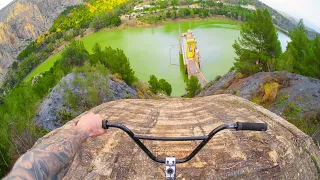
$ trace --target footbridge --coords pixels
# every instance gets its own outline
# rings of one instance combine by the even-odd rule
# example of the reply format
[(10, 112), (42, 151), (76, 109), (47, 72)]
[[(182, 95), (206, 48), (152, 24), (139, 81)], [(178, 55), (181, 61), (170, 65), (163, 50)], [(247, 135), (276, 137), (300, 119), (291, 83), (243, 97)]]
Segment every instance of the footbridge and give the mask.
[(180, 47), (180, 54), (182, 54), (185, 72), (186, 74), (187, 72), (189, 79), (191, 76), (195, 76), (198, 78), (199, 82), (201, 85), (201, 87), (203, 87), (208, 83), (200, 68), (200, 63), (201, 59), (200, 52), (197, 46), (197, 43), (192, 31), (190, 30), (189, 29), (187, 33), (179, 33), (180, 35), (179, 41)]

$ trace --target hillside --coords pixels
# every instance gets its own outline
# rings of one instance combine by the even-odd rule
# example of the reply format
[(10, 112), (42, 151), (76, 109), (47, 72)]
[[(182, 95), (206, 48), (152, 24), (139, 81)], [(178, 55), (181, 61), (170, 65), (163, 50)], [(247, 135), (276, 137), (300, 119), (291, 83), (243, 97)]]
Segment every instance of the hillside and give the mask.
[[(270, 13), (273, 18), (273, 23), (282, 29), (286, 31), (291, 31), (295, 28), (297, 27), (297, 22), (295, 22), (288, 18), (284, 16), (280, 13), (274, 9), (263, 3), (258, 0), (255, 0), (251, 3), (258, 8), (263, 9), (268, 9)], [(307, 28), (308, 32), (308, 37), (311, 39), (315, 38), (315, 36), (320, 33), (318, 33), (314, 30), (310, 28)]]
[[(57, 128), (62, 126), (64, 123), (72, 118), (77, 116), (87, 109), (83, 106), (89, 101), (93, 102), (92, 96), (88, 95), (88, 86), (91, 86), (87, 82), (93, 80), (83, 74), (70, 73), (61, 79), (59, 83), (55, 86), (47, 97), (40, 106), (39, 111), (35, 118), (35, 122), (38, 126), (49, 130), (53, 130)], [(128, 85), (124, 82), (113, 77), (109, 75), (106, 78), (102, 73), (97, 73), (94, 77), (94, 84), (100, 86), (100, 89), (98, 99), (96, 103), (98, 104), (116, 100), (121, 99), (138, 98), (138, 94), (136, 90)], [(82, 102), (79, 101), (75, 102), (76, 99), (81, 99), (82, 96)], [(84, 85), (80, 85), (77, 82), (81, 81)]]
[[(302, 179), (316, 179), (320, 176), (318, 170), (320, 163), (320, 152), (309, 137), (287, 121), (267, 110), (242, 98), (230, 95), (219, 95), (191, 99), (173, 98), (162, 100), (123, 100), (106, 103), (87, 111), (98, 113), (106, 119), (126, 125), (138, 134), (160, 136), (188, 136), (205, 135), (219, 125), (238, 121), (259, 122), (268, 123), (270, 129), (266, 132), (232, 131), (228, 130), (218, 133), (190, 162), (178, 165), (177, 179), (184, 179)], [(90, 138), (84, 143), (82, 148), (73, 161), (64, 179), (164, 179), (164, 164), (158, 164), (149, 159), (144, 153), (124, 132), (114, 129), (109, 129), (105, 135), (95, 138)], [(180, 158), (189, 153), (198, 144), (193, 142), (179, 142), (171, 143), (167, 142), (145, 141), (146, 145), (158, 156), (175, 155)], [(60, 128), (53, 131), (40, 140), (38, 144), (49, 140), (58, 132), (62, 133), (75, 124), (79, 117)]]
[(64, 10), (68, 7), (82, 3), (82, 0), (57, 0), (53, 1), (49, 0), (44, 0), (40, 1), (34, 0), (15, 0), (5, 7), (0, 11), (0, 82), (2, 82), (5, 74), (8, 68), (16, 58), (16, 57), (21, 50), (40, 35), (46, 32), (51, 26), (55, 18)]
[(290, 122), (294, 124), (300, 129), (306, 132), (320, 143), (320, 80), (286, 72), (287, 71), (277, 72), (260, 72), (246, 78), (242, 78), (242, 75), (233, 71), (209, 83), (198, 96), (208, 96), (216, 94), (233, 94), (252, 101), (263, 106), (273, 112), (286, 119)]
[[(288, 31), (292, 30), (297, 27), (298, 22), (297, 21), (290, 17), (286, 17), (280, 12), (265, 4), (258, 0), (247, 0), (248, 4), (251, 5), (255, 6), (256, 8), (263, 9), (268, 9), (273, 19), (273, 23), (285, 32), (287, 33)], [(313, 39), (318, 33), (314, 30), (310, 28), (307, 27), (309, 35), (309, 38)], [(231, 4), (235, 4), (239, 2), (238, 0), (222, 0), (222, 2), (231, 3)]]

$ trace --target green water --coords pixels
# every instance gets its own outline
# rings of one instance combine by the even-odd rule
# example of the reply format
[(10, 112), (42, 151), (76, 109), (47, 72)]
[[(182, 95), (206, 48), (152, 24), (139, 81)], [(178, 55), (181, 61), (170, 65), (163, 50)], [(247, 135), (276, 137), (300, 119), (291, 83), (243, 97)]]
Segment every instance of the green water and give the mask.
[[(137, 77), (141, 80), (147, 82), (150, 75), (154, 74), (156, 77), (166, 79), (173, 87), (172, 96), (179, 96), (185, 93), (185, 84), (186, 76), (181, 70), (179, 66), (180, 62), (179, 53), (179, 26), (182, 32), (192, 29), (196, 37), (202, 58), (201, 67), (204, 75), (208, 81), (212, 80), (218, 75), (223, 75), (229, 71), (233, 64), (235, 55), (232, 45), (239, 36), (241, 24), (236, 22), (224, 20), (213, 19), (209, 20), (185, 22), (170, 22), (166, 23), (162, 26), (153, 28), (133, 28), (121, 30), (103, 30), (85, 37), (82, 40), (90, 53), (92, 53), (92, 47), (97, 42), (103, 47), (109, 46), (122, 49), (129, 59), (132, 67), (135, 72)], [(285, 43), (287, 39), (285, 35), (279, 36), (281, 41)]]
[(180, 22), (172, 22), (166, 23), (162, 26), (153, 28), (132, 28), (123, 30), (101, 31), (90, 35), (82, 39), (87, 49), (91, 52), (93, 45), (97, 42), (103, 47), (109, 46), (122, 49), (128, 57), (132, 67), (139, 79), (143, 81), (148, 81), (150, 75), (154, 74), (159, 78), (165, 79), (171, 84), (173, 89), (172, 94), (174, 96), (182, 95), (185, 91), (184, 73), (181, 73), (179, 65), (179, 25), (182, 32), (186, 32), (189, 28), (193, 30), (196, 37), (202, 58), (201, 67), (204, 74), (207, 80), (212, 80), (218, 75), (223, 75), (229, 70), (233, 63), (235, 54), (232, 47), (233, 42), (239, 35), (240, 24), (231, 21), (219, 20), (206, 20), (202, 21)]

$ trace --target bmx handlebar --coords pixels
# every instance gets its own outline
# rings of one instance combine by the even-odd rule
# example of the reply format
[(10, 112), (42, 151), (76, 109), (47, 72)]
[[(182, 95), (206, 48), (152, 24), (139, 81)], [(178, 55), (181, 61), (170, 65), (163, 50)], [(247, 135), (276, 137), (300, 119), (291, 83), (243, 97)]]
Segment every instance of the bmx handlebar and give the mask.
[(267, 124), (265, 123), (256, 123), (238, 122), (230, 124), (225, 124), (221, 125), (214, 129), (206, 136), (183, 137), (161, 137), (147, 136), (135, 135), (130, 129), (123, 125), (115, 123), (111, 123), (107, 120), (103, 120), (102, 125), (103, 129), (113, 128), (117, 128), (122, 130), (127, 133), (144, 152), (154, 161), (160, 163), (165, 163), (165, 159), (157, 157), (139, 140), (143, 140), (166, 141), (191, 141), (200, 140), (202, 141), (189, 155), (184, 158), (175, 160), (177, 164), (182, 163), (184, 163), (192, 159), (206, 144), (210, 141), (212, 137), (220, 131), (226, 129), (234, 129), (238, 131), (241, 130), (262, 131), (266, 131), (267, 129)]

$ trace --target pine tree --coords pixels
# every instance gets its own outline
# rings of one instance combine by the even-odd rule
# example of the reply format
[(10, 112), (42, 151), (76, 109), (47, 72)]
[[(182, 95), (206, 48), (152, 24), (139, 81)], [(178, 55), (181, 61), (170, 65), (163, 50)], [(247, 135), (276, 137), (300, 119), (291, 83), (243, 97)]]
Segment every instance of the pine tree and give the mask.
[(169, 96), (171, 95), (172, 90), (172, 86), (164, 79), (160, 79), (159, 82), (159, 89), (163, 91)]
[(148, 80), (150, 90), (155, 94), (157, 94), (160, 86), (159, 83), (159, 82), (155, 75), (151, 75), (149, 81)]
[(266, 9), (262, 11), (258, 9), (252, 16), (252, 17), (247, 23), (243, 25), (240, 32), (241, 36), (234, 44), (233, 46), (238, 57), (234, 65), (237, 70), (245, 75), (250, 75), (257, 72), (262, 71), (273, 71), (273, 67), (276, 59), (280, 56), (281, 52), (281, 48), (277, 33), (274, 26), (272, 22), (272, 18), (268, 10)]
[(191, 97), (190, 98), (195, 96), (197, 92), (199, 92), (201, 88), (201, 86), (199, 82), (197, 77), (195, 76), (191, 76), (188, 82), (187, 83), (186, 92), (187, 90), (187, 97)]
[(313, 41), (308, 38), (308, 32), (306, 29), (302, 20), (300, 20), (297, 27), (292, 31), (289, 32), (289, 35), (292, 41), (288, 45), (285, 53), (281, 57), (277, 63), (277, 70), (284, 70), (302, 75), (316, 78), (320, 78), (320, 40), (318, 35)]
[(95, 43), (92, 49), (93, 53), (90, 57), (90, 62), (91, 64), (95, 64), (99, 62), (103, 64), (105, 64), (105, 59), (106, 59), (101, 48), (100, 44), (96, 43)]
[(315, 39), (313, 41), (313, 51), (315, 62), (313, 67), (315, 68), (315, 73), (314, 77), (318, 78), (319, 80), (320, 78), (320, 39), (319, 35), (316, 35)]

